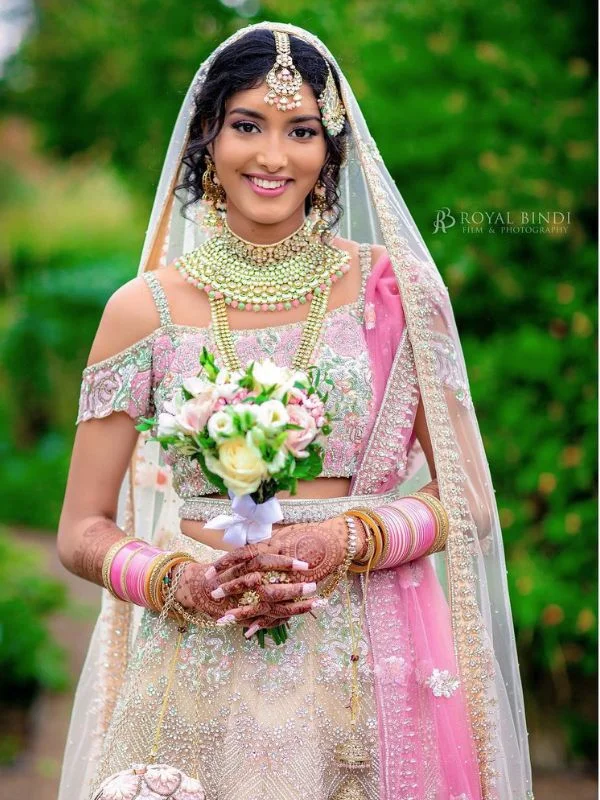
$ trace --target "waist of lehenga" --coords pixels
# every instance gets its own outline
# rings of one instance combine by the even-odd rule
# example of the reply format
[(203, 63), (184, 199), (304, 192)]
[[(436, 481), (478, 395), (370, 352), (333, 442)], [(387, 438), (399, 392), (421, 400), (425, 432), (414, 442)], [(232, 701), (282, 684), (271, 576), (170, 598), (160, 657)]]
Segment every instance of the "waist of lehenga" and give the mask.
[[(283, 524), (289, 524), (316, 522), (321, 522), (358, 507), (375, 508), (400, 499), (403, 495), (402, 486), (397, 486), (382, 494), (355, 495), (327, 498), (287, 498), (279, 500), (283, 516)], [(186, 499), (179, 508), (178, 513), (180, 518), (204, 522), (219, 514), (232, 514), (232, 504), (230, 499), (199, 496)]]

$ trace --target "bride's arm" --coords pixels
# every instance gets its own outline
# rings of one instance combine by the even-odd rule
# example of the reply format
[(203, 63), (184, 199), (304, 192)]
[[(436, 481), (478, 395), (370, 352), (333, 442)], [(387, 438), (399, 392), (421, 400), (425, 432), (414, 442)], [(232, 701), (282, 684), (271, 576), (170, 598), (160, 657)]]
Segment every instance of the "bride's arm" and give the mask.
[[(66, 569), (87, 580), (102, 585), (102, 561), (110, 546), (126, 534), (115, 523), (119, 491), (139, 434), (135, 429), (135, 420), (123, 411), (115, 411), (101, 418), (94, 416), (111, 410), (106, 407), (102, 412), (88, 407), (77, 427), (58, 530), (57, 547), (59, 558)], [(88, 359), (87, 371), (95, 367), (116, 370), (115, 357), (150, 334), (157, 325), (156, 315), (148, 290), (138, 278), (117, 289), (106, 304)]]

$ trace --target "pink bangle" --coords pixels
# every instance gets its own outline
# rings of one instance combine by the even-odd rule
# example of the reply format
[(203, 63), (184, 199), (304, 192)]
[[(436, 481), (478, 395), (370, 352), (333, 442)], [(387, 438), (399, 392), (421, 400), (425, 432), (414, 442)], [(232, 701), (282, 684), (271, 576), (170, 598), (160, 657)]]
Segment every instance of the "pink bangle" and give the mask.
[(140, 549), (145, 547), (144, 543), (136, 540), (129, 542), (120, 549), (115, 556), (112, 562), (109, 575), (109, 580), (114, 593), (123, 600), (127, 599), (123, 594), (121, 583), (121, 576), (124, 564), (128, 561), (130, 555)]
[(378, 568), (393, 568), (409, 561), (417, 559), (427, 551), (435, 539), (437, 527), (437, 520), (429, 508), (417, 499), (408, 496), (392, 504), (376, 509), (385, 523), (389, 540), (388, 552), (384, 562), (379, 563)]
[(147, 570), (157, 555), (161, 555), (165, 552), (155, 547), (146, 546), (141, 550), (135, 552), (126, 569), (124, 577), (124, 588), (129, 600), (137, 605), (146, 606), (147, 602), (144, 593), (144, 582)]

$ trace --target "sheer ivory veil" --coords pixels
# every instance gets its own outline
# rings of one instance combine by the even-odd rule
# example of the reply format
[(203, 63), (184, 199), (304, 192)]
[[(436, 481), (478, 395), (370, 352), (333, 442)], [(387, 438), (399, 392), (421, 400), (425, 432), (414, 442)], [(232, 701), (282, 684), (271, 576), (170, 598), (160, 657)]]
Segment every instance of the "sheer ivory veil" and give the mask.
[[(393, 266), (403, 304), (433, 449), (441, 501), (449, 515), (450, 529), (446, 551), (432, 556), (450, 605), (455, 654), (466, 695), (479, 765), (484, 800), (522, 800), (533, 798), (524, 705), (507, 583), (502, 535), (491, 477), (470, 393), (465, 363), (448, 291), (422, 237), (380, 155), (354, 95), (336, 61), (321, 41), (300, 27), (266, 22), (246, 27), (222, 43), (201, 66), (187, 92), (170, 141), (145, 238), (138, 274), (156, 268), (197, 247), (205, 235), (201, 226), (180, 216), (183, 199), (172, 192), (182, 177), (182, 160), (194, 107), (193, 100), (216, 54), (253, 29), (281, 29), (312, 44), (337, 69), (351, 131), (348, 155), (340, 177), (343, 214), (338, 233), (348, 239), (385, 245)], [(88, 784), (119, 689), (142, 610), (116, 601), (104, 590), (101, 610), (78, 687), (65, 755), (59, 800), (74, 800)], [(158, 542), (167, 525), (178, 525), (178, 499), (163, 467), (161, 450), (141, 437), (121, 489), (117, 521), (128, 533)], [(404, 494), (417, 490), (431, 478), (421, 450), (416, 444), (402, 477)]]

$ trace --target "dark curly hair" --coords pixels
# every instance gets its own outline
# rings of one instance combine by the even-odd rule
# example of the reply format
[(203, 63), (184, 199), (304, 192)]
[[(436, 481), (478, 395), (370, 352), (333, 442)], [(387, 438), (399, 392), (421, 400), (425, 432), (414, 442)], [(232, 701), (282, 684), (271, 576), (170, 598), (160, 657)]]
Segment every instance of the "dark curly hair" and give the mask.
[[(194, 98), (195, 109), (190, 125), (190, 137), (182, 160), (185, 167), (182, 183), (175, 187), (175, 193), (182, 189), (188, 191), (190, 199), (183, 204), (181, 213), (184, 217), (186, 208), (199, 200), (203, 195), (202, 182), (208, 145), (217, 137), (224, 124), (226, 101), (237, 92), (260, 86), (276, 59), (276, 49), (273, 33), (268, 30), (256, 30), (249, 33), (219, 53), (211, 65), (201, 89)], [(323, 127), (326, 143), (326, 158), (320, 174), (320, 179), (325, 189), (325, 200), (330, 213), (327, 220), (328, 227), (333, 228), (339, 220), (342, 211), (339, 200), (339, 176), (346, 150), (349, 127), (346, 120), (343, 130), (334, 138)], [(327, 77), (327, 63), (321, 54), (310, 44), (290, 34), (291, 55), (296, 68), (318, 97), (324, 88)], [(339, 93), (339, 78), (334, 67), (329, 64)], [(306, 199), (305, 212), (309, 214), (311, 207), (311, 192)]]

